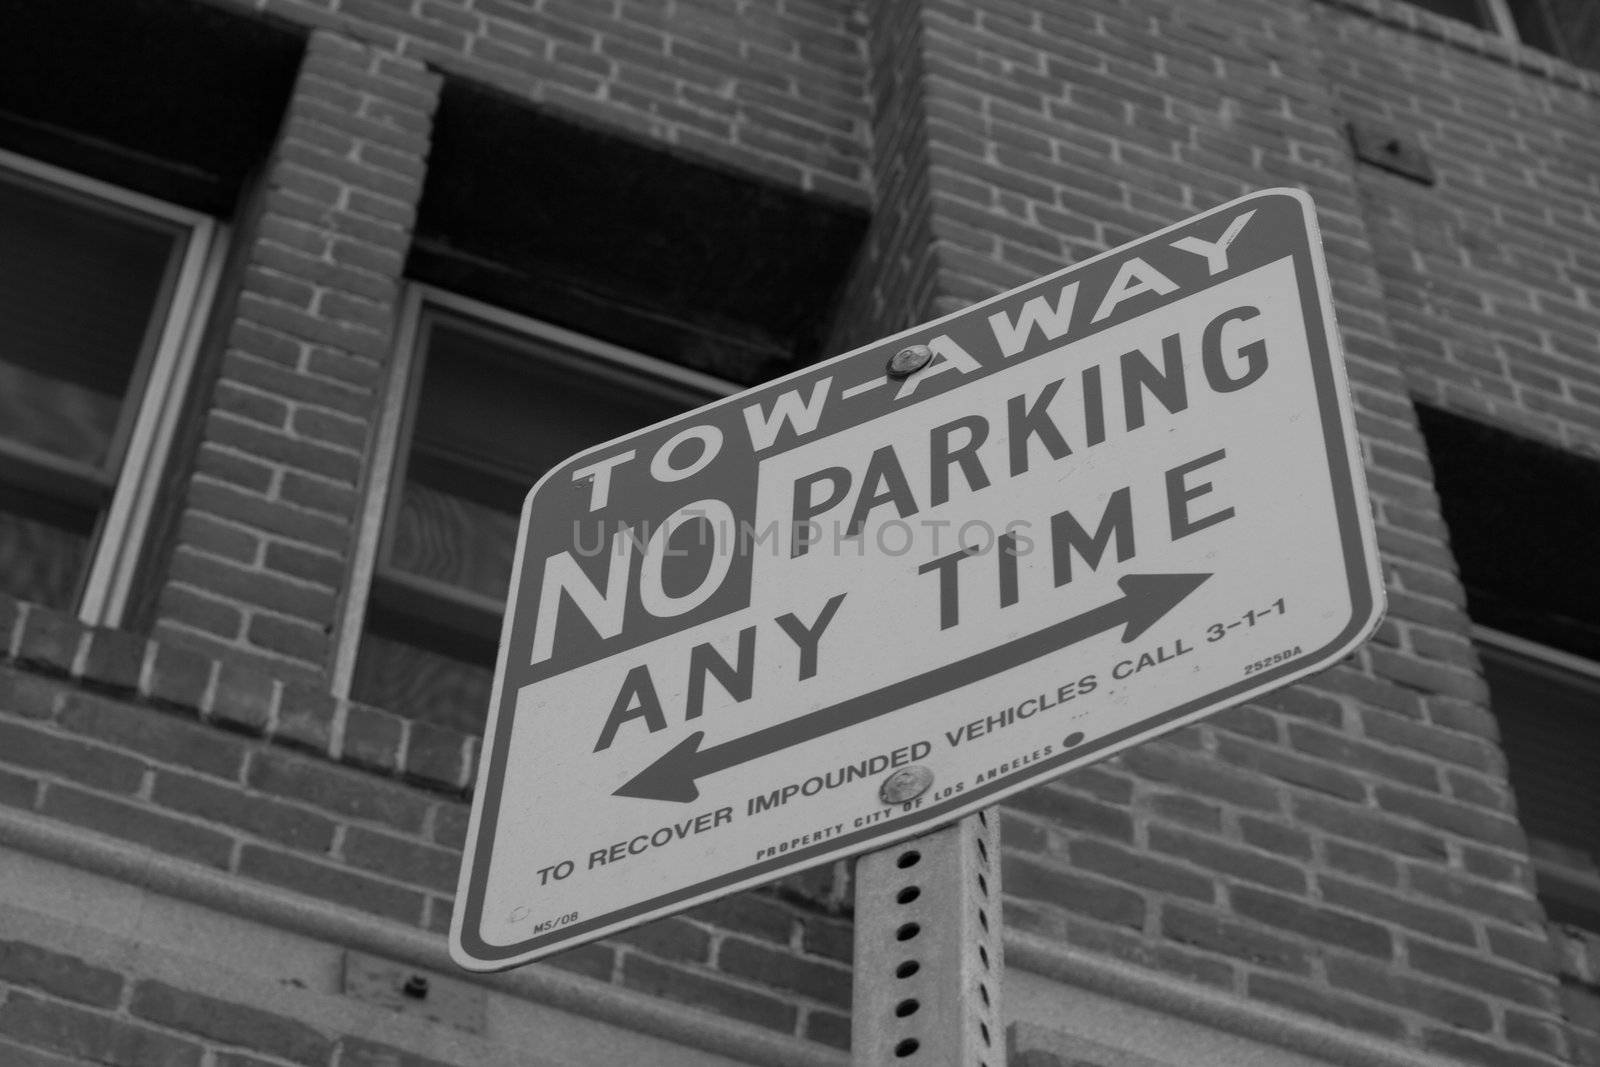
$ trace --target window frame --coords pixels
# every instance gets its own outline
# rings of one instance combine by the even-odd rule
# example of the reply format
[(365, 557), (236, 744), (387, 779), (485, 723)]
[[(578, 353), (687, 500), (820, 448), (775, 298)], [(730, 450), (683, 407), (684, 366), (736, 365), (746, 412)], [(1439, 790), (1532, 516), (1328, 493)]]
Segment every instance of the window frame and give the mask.
[[(1553, 49), (1546, 49), (1541, 45), (1531, 44), (1525, 41), (1519, 28), (1512, 0), (1473, 0), (1481, 19), (1476, 22), (1462, 20), (1469, 26), (1518, 46), (1536, 49), (1566, 60), (1560, 40), (1555, 40)], [(1516, 0), (1537, 10), (1535, 16), (1544, 21), (1548, 32), (1554, 36), (1554, 26), (1550, 24), (1550, 15), (1541, 0)], [(1445, 19), (1454, 16), (1439, 15)], [(1424, 11), (1429, 9), (1419, 6)]]
[(393, 517), (400, 504), (399, 488), (406, 476), (413, 430), (427, 360), (420, 348), (429, 314), (454, 317), (482, 327), (545, 342), (614, 367), (706, 393), (708, 403), (741, 392), (747, 387), (550, 323), (419, 282), (405, 283), (387, 380), (382, 391), (382, 409), (375, 434), (373, 455), (352, 558), (351, 577), (339, 623), (330, 689), (337, 698), (349, 698), (376, 582), (391, 579), (422, 594), (459, 601), (464, 610), (493, 613), (497, 633), (503, 637), (505, 603), (450, 586), (440, 590), (429, 590), (435, 583), (420, 576), (380, 576), (379, 571), (394, 533)]
[[(97, 483), (110, 495), (80, 503), (94, 503), (99, 514), (74, 612), (79, 621), (92, 626), (115, 627), (123, 623), (148, 536), (202, 342), (215, 303), (230, 236), (229, 228), (208, 215), (0, 148), (0, 169), (40, 186), (103, 205), (119, 213), (172, 225), (177, 231), (173, 265), (146, 328), (150, 339), (131, 372), (114, 436), (115, 470), (88, 472), (75, 463), (27, 448), (7, 447), (7, 462), (37, 472), (57, 470), (80, 484)], [(62, 499), (74, 499), (74, 490), (55, 494)]]
[(1489, 24), (1486, 29), (1514, 43), (1520, 43), (1521, 40), (1510, 5), (1509, 0), (1478, 0), (1479, 5), (1486, 16)]

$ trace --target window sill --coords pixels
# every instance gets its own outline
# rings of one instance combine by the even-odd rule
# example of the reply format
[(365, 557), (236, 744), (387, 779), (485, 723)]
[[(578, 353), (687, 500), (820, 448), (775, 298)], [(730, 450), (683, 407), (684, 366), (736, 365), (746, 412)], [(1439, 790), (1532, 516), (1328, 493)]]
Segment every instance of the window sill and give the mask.
[(85, 625), (70, 614), (0, 595), (0, 665), (40, 675), (64, 678), (100, 692), (193, 717), (198, 720), (409, 783), (420, 788), (456, 798), (470, 796), (481, 738), (460, 731), (411, 721), (379, 708), (333, 697), (323, 688), (281, 679), (254, 662), (218, 658), (170, 643), (118, 630)]

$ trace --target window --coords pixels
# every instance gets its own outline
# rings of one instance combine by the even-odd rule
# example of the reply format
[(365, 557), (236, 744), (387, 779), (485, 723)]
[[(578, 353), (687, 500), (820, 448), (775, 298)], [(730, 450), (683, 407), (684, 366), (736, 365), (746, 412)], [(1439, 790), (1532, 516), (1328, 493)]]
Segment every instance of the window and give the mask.
[(1594, 530), (1600, 529), (1600, 462), (1464, 418), (1419, 405), (1442, 508), (1467, 594), (1475, 644), (1483, 665), (1520, 821), (1530, 837), (1540, 897), (1552, 919), (1600, 931), (1600, 724), (1600, 557), (1595, 554)]
[(1572, 58), (1562, 43), (1564, 35), (1558, 34), (1549, 0), (1410, 0), (1414, 5), (1439, 15), (1460, 20), (1493, 32), (1505, 38), (1567, 58)]
[(379, 462), (368, 533), (370, 560), (358, 560), (358, 572), (371, 569), (363, 605), (352, 604), (335, 683), (355, 699), (422, 721), (480, 733), (484, 721), (523, 498), (544, 472), (577, 451), (695, 407), (733, 390), (726, 383), (557, 328), (415, 286), (401, 334), (388, 420), (380, 432)]
[(202, 313), (215, 289), (222, 237), (217, 226), (201, 215), (6, 153), (0, 153), (0, 592), (77, 614), (89, 623), (117, 624), (126, 601), (201, 329)]
[(1540, 894), (1550, 919), (1600, 931), (1600, 753), (1600, 663), (1494, 630), (1477, 626), (1473, 632), (1488, 681), (1524, 829), (1530, 838)]

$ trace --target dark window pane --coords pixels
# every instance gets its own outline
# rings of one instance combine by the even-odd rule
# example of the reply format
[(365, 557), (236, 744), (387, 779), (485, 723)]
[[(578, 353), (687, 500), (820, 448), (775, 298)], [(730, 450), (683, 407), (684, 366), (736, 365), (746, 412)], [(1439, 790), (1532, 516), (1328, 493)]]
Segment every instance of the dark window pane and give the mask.
[(1519, 41), (1524, 44), (1559, 55), (1562, 51), (1557, 42), (1549, 15), (1543, 0), (1509, 0), (1509, 6)]
[(450, 319), (434, 318), (427, 333), (426, 368), (413, 426), (412, 447), (384, 563), (387, 568), (449, 584), (496, 601), (504, 599), (515, 548), (515, 530), (522, 500), (543, 472), (576, 452), (703, 403), (702, 395), (603, 363), (598, 359)]
[(1421, 404), (1418, 409), (1451, 542), (1468, 595), (1470, 616), (1479, 624), (1600, 662), (1600, 562), (1593, 549), (1600, 522), (1600, 462)]
[(401, 489), (402, 499), (395, 515), (389, 564), (397, 570), (441, 582), (497, 601), (504, 599), (514, 556), (518, 516), (410, 479)]
[(704, 394), (574, 351), (455, 318), (429, 314), (423, 328), (425, 368), (412, 425), (412, 439), (374, 580), (365, 636), (352, 683), (352, 697), (424, 720), (480, 730), (486, 710), (502, 607), (513, 561), (521, 502), (543, 472), (576, 452), (706, 402)]
[[(480, 474), (467, 489), (490, 504), (515, 513), (524, 495), (542, 473), (574, 453), (703, 403), (705, 396), (605, 363), (599, 359), (449, 319), (436, 319), (428, 333), (426, 369), (413, 432), (413, 447), (423, 455)], [(502, 484), (490, 484), (484, 475), (499, 475)]]
[(71, 610), (75, 604), (96, 520), (94, 510), (63, 503), (0, 483), (0, 592), (59, 610)]
[(1588, 856), (1591, 868), (1600, 857), (1600, 704), (1600, 681), (1485, 643), (1480, 650), (1523, 824), (1531, 836), (1561, 845), (1575, 854)]
[(0, 436), (96, 467), (117, 461), (113, 449), (121, 405), (155, 330), (155, 312), (172, 266), (178, 238), (175, 227), (138, 220), (75, 196), (0, 178)]
[[(1548, 17), (1547, 23), (1556, 40), (1549, 50), (1565, 57), (1577, 65), (1600, 71), (1600, 3), (1588, 0), (1521, 0), (1526, 6), (1538, 6)], [(1518, 24), (1522, 23), (1523, 13), (1519, 10)], [(1538, 12), (1531, 12), (1532, 17), (1537, 17)]]
[(0, 435), (18, 443), (98, 468), (109, 459), (120, 409), (120, 398), (25, 369), (0, 359)]

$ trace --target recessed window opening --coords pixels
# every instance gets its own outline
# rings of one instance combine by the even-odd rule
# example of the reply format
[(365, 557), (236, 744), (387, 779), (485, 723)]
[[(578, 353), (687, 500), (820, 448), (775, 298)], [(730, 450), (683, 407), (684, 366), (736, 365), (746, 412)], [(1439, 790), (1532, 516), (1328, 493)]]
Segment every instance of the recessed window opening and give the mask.
[(404, 372), (397, 377), (393, 419), (380, 440), (381, 492), (372, 522), (370, 580), (359, 632), (352, 623), (340, 664), (350, 696), (408, 717), (469, 732), (482, 731), (523, 499), (542, 474), (576, 452), (696, 407), (733, 390), (727, 383), (568, 331), (417, 286), (402, 337)]
[(1452, 545), (1466, 587), (1474, 641), (1483, 667), (1520, 820), (1529, 836), (1540, 898), (1551, 918), (1600, 931), (1600, 726), (1600, 557), (1594, 552), (1594, 531), (1600, 527), (1600, 462), (1428, 406), (1418, 408)]

